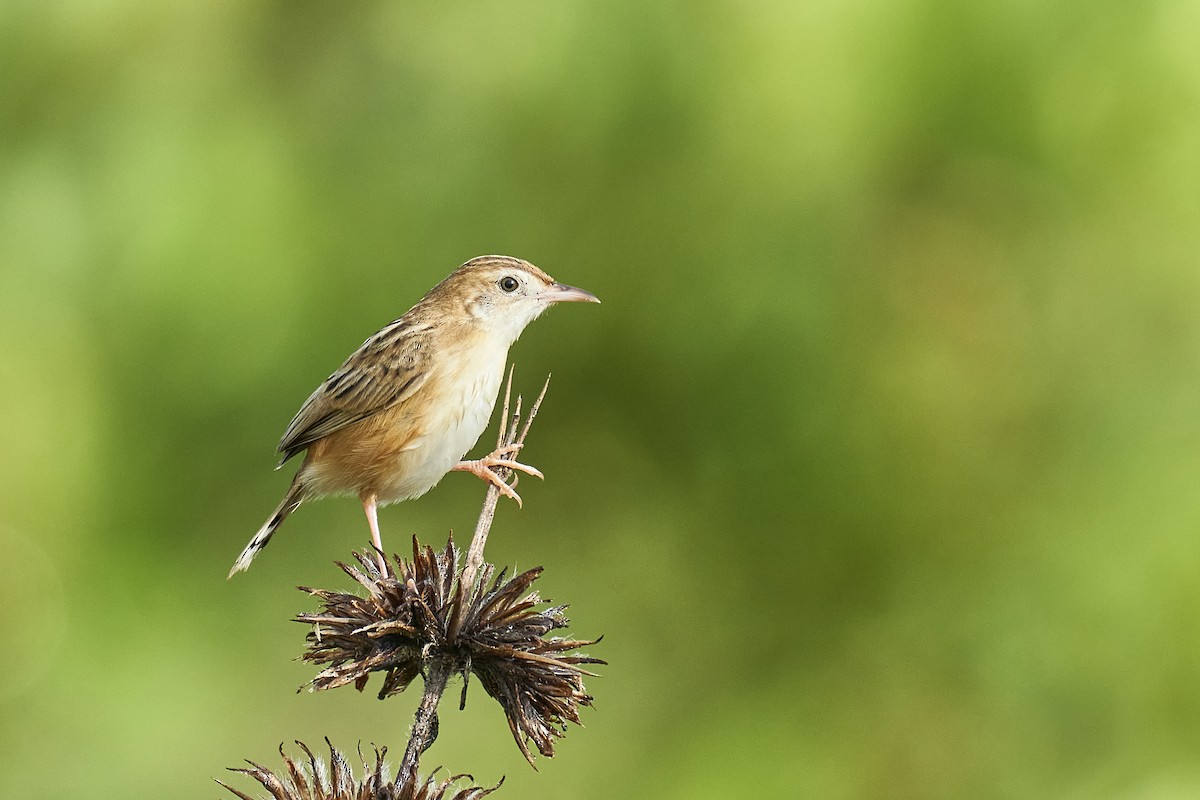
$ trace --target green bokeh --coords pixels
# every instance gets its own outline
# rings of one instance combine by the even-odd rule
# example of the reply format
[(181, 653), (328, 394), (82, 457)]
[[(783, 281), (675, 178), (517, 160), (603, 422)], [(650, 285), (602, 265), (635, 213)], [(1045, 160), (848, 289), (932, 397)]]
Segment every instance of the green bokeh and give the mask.
[[(556, 378), (526, 455), (549, 479), (523, 483), (525, 510), (502, 507), (488, 553), (498, 564), (546, 566), (541, 591), (570, 605), (576, 636), (605, 635), (595, 705), (536, 774), (522, 763), (497, 707), (476, 690), (466, 712), (444, 711), (441, 737), (424, 761), (506, 784), (497, 797), (1130, 798), (1200, 797), (1200, 6), (1190, 0), (1137, 3), (798, 2), (166, 3), (126, 0), (0, 4), (0, 650), (0, 797), (221, 797), (211, 779), (248, 757), (275, 768), (279, 742), (403, 745), (416, 694), (380, 703), (368, 692), (295, 693), (312, 671), (296, 662), (305, 630), (288, 618), (314, 607), (296, 584), (347, 586), (331, 564), (367, 539), (356, 503), (332, 500), (302, 508), (247, 576), (226, 583), (225, 570), (286, 487), (271, 448), (300, 401), (353, 347), (471, 255), (514, 253), (602, 297), (603, 306), (562, 308), (535, 324), (514, 350), (520, 386), (532, 393), (549, 370)], [(475, 480), (454, 475), (423, 499), (382, 512), (387, 541), (469, 532), (483, 492)]]

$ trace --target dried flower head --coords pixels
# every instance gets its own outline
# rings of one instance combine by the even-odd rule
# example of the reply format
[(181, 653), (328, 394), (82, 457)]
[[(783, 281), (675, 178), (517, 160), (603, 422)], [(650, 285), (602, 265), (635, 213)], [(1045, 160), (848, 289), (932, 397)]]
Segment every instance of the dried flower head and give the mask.
[(592, 698), (584, 690), (583, 677), (595, 675), (579, 665), (605, 663), (574, 651), (597, 642), (545, 636), (568, 625), (563, 606), (546, 607), (536, 591), (528, 591), (543, 570), (534, 568), (506, 581), (504, 570), (493, 578), (494, 566), (483, 564), (470, 591), (459, 592), (457, 570), (459, 553), (452, 540), (439, 552), (414, 540), (412, 562), (398, 558), (382, 565), (372, 552), (355, 553), (359, 566), (338, 565), (366, 590), (366, 596), (300, 587), (323, 601), (322, 612), (298, 615), (297, 620), (311, 625), (303, 660), (328, 666), (308, 684), (317, 691), (353, 683), (360, 691), (373, 671), (385, 671), (380, 700), (403, 691), (419, 673), (462, 674), (464, 682), (460, 707), (465, 704), (469, 675), (474, 672), (487, 692), (502, 705), (516, 743), (531, 765), (534, 760), (527, 743), (532, 742), (540, 754), (552, 757), (554, 740), (565, 734), (566, 722), (580, 724), (578, 707), (591, 705)]
[[(385, 764), (386, 749), (376, 749), (374, 766), (370, 766), (363, 759), (364, 773), (361, 782), (355, 779), (346, 758), (326, 740), (331, 755), (328, 767), (318, 759), (303, 742), (295, 743), (303, 750), (306, 757), (297, 761), (285, 753), (281, 744), (280, 753), (284, 760), (287, 774), (280, 778), (262, 765), (248, 761), (250, 768), (231, 769), (231, 771), (248, 775), (260, 783), (274, 800), (477, 800), (493, 792), (500, 785), (487, 789), (471, 786), (455, 790), (454, 785), (463, 779), (472, 780), (470, 775), (455, 775), (439, 781), (432, 775), (425, 779), (404, 783), (400, 774), (393, 780), (389, 778)], [(242, 800), (254, 800), (250, 796), (221, 782), (216, 781)]]

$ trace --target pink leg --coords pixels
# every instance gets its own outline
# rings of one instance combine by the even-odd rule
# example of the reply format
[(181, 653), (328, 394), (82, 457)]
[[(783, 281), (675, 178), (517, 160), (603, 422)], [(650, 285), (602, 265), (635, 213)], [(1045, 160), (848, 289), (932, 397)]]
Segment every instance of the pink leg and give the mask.
[(376, 495), (370, 494), (362, 497), (361, 500), (368, 522), (371, 533), (373, 543), (378, 552), (381, 562), (381, 566), (386, 564), (378, 523), (377, 514), (377, 500)]

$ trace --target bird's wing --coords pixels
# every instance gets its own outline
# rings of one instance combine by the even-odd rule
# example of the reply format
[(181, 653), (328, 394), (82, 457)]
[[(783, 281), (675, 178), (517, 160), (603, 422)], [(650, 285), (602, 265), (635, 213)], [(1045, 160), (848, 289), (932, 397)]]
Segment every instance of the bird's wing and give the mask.
[(418, 391), (428, 377), (428, 349), (424, 346), (429, 327), (400, 318), (373, 335), (311, 394), (287, 428), (278, 446), (283, 456), (280, 465), (321, 438), (403, 401)]

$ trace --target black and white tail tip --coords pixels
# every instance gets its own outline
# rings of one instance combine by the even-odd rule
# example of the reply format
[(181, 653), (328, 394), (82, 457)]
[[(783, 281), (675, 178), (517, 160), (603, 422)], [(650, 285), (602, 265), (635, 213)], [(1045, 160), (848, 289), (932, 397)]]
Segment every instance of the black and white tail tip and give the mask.
[(227, 577), (231, 578), (238, 572), (247, 570), (253, 560), (265, 547), (281, 524), (302, 501), (302, 489), (297, 485), (293, 483), (284, 499), (264, 525), (255, 534), (236, 560)]

